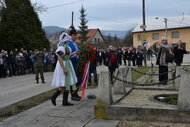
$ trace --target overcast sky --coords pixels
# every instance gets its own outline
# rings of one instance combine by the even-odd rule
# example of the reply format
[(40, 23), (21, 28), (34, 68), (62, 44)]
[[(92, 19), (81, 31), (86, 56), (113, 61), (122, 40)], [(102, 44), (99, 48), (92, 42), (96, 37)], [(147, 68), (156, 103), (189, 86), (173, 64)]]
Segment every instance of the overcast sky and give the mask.
[[(39, 17), (42, 22), (42, 26), (58, 26), (62, 27), (67, 28), (71, 25), (71, 18), (72, 10), (74, 13), (74, 25), (77, 29), (80, 22), (79, 16), (80, 16), (79, 10), (80, 10), (82, 5), (86, 9), (87, 17), (85, 17), (89, 20), (88, 24), (89, 28), (99, 28), (102, 30), (128, 30), (130, 27), (135, 25), (142, 21), (142, 0), (31, 0), (32, 3), (37, 2), (42, 4), (49, 8), (47, 12), (39, 13)], [(146, 20), (150, 20), (150, 18), (159, 17), (161, 18), (175, 16), (182, 16), (183, 12), (186, 15), (190, 15), (190, 0), (146, 0)], [(55, 7), (59, 5), (63, 6)]]

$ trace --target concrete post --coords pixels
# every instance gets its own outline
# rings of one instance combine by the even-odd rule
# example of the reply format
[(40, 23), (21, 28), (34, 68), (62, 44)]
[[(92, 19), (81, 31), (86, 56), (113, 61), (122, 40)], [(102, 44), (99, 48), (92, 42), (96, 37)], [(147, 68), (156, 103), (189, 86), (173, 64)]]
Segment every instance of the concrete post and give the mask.
[(106, 104), (110, 105), (111, 104), (113, 103), (112, 93), (111, 82), (110, 75), (108, 71), (104, 71), (100, 72), (99, 78), (98, 89), (98, 100), (100, 100)]
[[(117, 94), (115, 95), (120, 94), (125, 94), (126, 93), (124, 83), (120, 81), (116, 80), (114, 83), (114, 94)], [(120, 68), (116, 70), (115, 77), (119, 77), (117, 78), (124, 80), (124, 76), (125, 72), (126, 69), (124, 68)]]
[(132, 82), (132, 70), (131, 66), (127, 66), (129, 67), (126, 67), (126, 70), (124, 76), (125, 76), (125, 80), (128, 82)]
[(190, 91), (190, 87), (189, 82), (190, 73), (186, 73), (181, 75), (180, 84), (179, 90), (178, 101), (178, 109), (189, 110), (190, 108), (190, 93), (189, 95)]
[[(180, 84), (180, 78), (176, 78), (178, 79), (175, 79), (175, 86), (174, 84), (175, 90), (179, 90)], [(177, 76), (182, 73), (182, 67), (180, 66), (176, 66), (176, 72), (175, 76)]]

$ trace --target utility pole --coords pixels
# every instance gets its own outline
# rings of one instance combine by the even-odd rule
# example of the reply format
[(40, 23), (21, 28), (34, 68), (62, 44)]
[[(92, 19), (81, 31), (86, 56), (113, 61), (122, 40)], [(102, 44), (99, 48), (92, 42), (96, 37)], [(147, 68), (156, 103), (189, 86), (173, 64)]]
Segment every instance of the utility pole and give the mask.
[(74, 27), (73, 22), (74, 12), (72, 10), (72, 15), (71, 22), (71, 26), (69, 26), (73, 28)]
[[(143, 34), (146, 34), (146, 28), (145, 15), (145, 0), (142, 0), (142, 8), (143, 22)], [(144, 39), (143, 40), (143, 46), (142, 44), (143, 48), (144, 60), (144, 65), (147, 66), (146, 51), (147, 53), (146, 48), (145, 46), (144, 46), (146, 42), (146, 38)]]
[[(143, 3), (142, 4), (143, 12), (142, 10), (143, 14), (143, 27), (144, 25), (143, 30), (144, 35), (146, 33), (146, 29), (145, 25), (146, 27), (145, 16), (145, 0), (142, 0)], [(145, 38), (145, 40), (146, 40), (146, 39)]]

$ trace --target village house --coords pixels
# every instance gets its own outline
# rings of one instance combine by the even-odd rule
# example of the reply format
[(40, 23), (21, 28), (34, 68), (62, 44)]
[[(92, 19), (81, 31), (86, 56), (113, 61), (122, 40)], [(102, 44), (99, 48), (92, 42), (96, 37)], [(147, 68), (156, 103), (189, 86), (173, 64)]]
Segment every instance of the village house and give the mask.
[[(173, 44), (171, 45), (175, 45), (178, 40), (182, 40), (183, 43), (186, 49), (186, 50), (190, 51), (190, 15), (184, 15), (182, 16), (174, 17), (160, 18), (156, 18), (150, 19), (146, 21), (146, 39), (149, 44), (150, 45), (151, 45), (161, 40), (161, 38), (165, 37), (166, 33), (166, 25), (167, 27), (167, 34), (168, 42), (171, 43)], [(133, 31), (133, 46), (137, 47), (138, 45), (142, 45), (142, 39), (143, 29), (139, 28), (142, 26), (142, 23), (139, 23), (135, 28)]]
[[(98, 28), (96, 29), (89, 29), (88, 32), (87, 36), (88, 38), (86, 42), (86, 43), (95, 44), (105, 43), (105, 41), (101, 32)], [(77, 42), (81, 43), (81, 42), (78, 38)], [(80, 35), (81, 34), (77, 35), (80, 36)]]

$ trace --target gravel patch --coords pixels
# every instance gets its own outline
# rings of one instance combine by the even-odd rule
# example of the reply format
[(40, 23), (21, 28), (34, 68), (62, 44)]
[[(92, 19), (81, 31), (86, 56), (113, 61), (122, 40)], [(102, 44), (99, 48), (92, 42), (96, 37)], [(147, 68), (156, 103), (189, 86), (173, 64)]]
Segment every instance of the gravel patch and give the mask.
[(173, 91), (159, 90), (141, 90), (137, 89), (139, 90), (132, 90), (131, 93), (122, 100), (121, 101), (120, 103), (133, 104), (150, 104), (161, 105), (165, 105), (163, 104), (154, 102), (154, 101), (149, 100), (150, 97), (154, 95), (163, 94), (175, 94), (179, 93), (177, 91)]
[(125, 120), (123, 121), (120, 123), (119, 123), (117, 127), (190, 127), (190, 124), (182, 123), (172, 123), (164, 122), (150, 121), (129, 121)]

